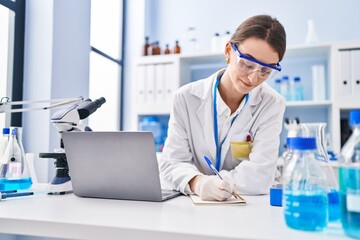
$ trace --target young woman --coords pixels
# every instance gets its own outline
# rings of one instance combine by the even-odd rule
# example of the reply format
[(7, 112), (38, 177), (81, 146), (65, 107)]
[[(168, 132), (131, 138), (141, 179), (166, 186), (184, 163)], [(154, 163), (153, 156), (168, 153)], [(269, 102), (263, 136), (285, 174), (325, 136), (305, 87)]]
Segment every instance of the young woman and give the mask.
[[(240, 25), (227, 43), (224, 50), (227, 67), (215, 73), (210, 77), (190, 83), (180, 88), (175, 95), (172, 112), (170, 116), (168, 133), (160, 163), (160, 173), (163, 183), (171, 184), (171, 188), (180, 191), (185, 194), (197, 194), (204, 200), (217, 200), (222, 201), (228, 199), (232, 193), (247, 194), (267, 194), (275, 178), (277, 158), (285, 106), (285, 100), (270, 87), (265, 81), (281, 70), (280, 62), (284, 55), (286, 47), (286, 33), (280, 22), (268, 15), (258, 15), (249, 18)], [(215, 175), (204, 158), (205, 156), (209, 159), (219, 172), (221, 178)]]

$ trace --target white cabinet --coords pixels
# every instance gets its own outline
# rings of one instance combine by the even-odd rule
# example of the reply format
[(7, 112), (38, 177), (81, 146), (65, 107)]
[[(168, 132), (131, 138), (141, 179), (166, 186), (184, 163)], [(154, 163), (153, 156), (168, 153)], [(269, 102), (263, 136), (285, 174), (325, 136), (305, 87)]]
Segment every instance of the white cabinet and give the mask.
[[(340, 42), (329, 44), (306, 46), (293, 46), (288, 48), (281, 63), (283, 70), (277, 77), (287, 75), (291, 79), (299, 75), (305, 90), (305, 101), (288, 102), (285, 117), (292, 119), (298, 117), (301, 122), (327, 122), (326, 130), (330, 141), (330, 147), (337, 153), (340, 149), (341, 128), (340, 123), (345, 110), (360, 108), (360, 41), (355, 42)], [(166, 125), (167, 117), (170, 113), (174, 92), (182, 85), (208, 76), (221, 68), (226, 67), (225, 59), (223, 54), (198, 54), (190, 55), (178, 54), (176, 55), (167, 55), (140, 57), (136, 63), (136, 89), (134, 93), (136, 102), (134, 112), (137, 122), (142, 116), (155, 115), (163, 117), (162, 122)], [(324, 66), (325, 85), (323, 90), (325, 94), (325, 100), (313, 101), (315, 93), (312, 80), (313, 76), (312, 69), (314, 65)], [(287, 132), (283, 130), (281, 137), (283, 145)], [(266, 80), (270, 85), (274, 87), (274, 79)]]

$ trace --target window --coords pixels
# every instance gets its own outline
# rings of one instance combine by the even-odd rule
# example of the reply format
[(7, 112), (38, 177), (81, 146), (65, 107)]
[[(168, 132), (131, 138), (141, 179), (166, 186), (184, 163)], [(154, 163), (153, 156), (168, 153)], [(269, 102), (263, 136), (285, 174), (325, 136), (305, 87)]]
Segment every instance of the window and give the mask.
[[(23, 94), (23, 76), (24, 54), (24, 43), (25, 21), (25, 0), (0, 0), (0, 98), (5, 97), (9, 97), (13, 101), (21, 101)], [(0, 128), (6, 125), (17, 126), (21, 126), (21, 113), (14, 113), (10, 115), (0, 114)]]
[(95, 129), (108, 130), (118, 130), (122, 128), (121, 105), (122, 107), (122, 71), (123, 63), (122, 58), (123, 54), (122, 50), (123, 42), (123, 17), (124, 1), (114, 0), (107, 0), (106, 3), (101, 0), (91, 0), (91, 6), (90, 41), (91, 46), (90, 61), (90, 71), (89, 94), (90, 98), (96, 98), (102, 96), (106, 97), (106, 103), (101, 107), (102, 114), (94, 114), (89, 120), (89, 125)]

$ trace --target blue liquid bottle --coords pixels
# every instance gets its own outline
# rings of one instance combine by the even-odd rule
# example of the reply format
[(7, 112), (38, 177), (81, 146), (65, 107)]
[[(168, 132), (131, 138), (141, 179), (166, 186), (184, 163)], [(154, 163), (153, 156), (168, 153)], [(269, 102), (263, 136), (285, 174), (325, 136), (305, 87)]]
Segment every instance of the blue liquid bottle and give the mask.
[(345, 233), (349, 236), (360, 239), (360, 110), (355, 110), (350, 112), (350, 124), (353, 128), (353, 133), (343, 147), (340, 154), (339, 167), (340, 202), (341, 216), (341, 222)]
[(160, 122), (158, 118), (154, 116), (146, 116), (140, 121), (139, 126), (139, 130), (141, 131), (145, 131), (152, 132), (154, 138), (156, 150), (158, 152), (162, 151), (163, 145), (163, 140), (162, 127)]
[(284, 172), (283, 185), (283, 197), (284, 215), (287, 226), (294, 229), (309, 231), (322, 231), (327, 225), (328, 216), (327, 201), (327, 181), (326, 176), (318, 160), (315, 159), (316, 142), (316, 138), (303, 138), (297, 137), (295, 138), (290, 138), (287, 142), (292, 151), (292, 156)]
[(18, 141), (18, 134), (19, 129), (15, 128), (12, 128), (10, 137), (5, 151), (2, 157), (0, 164), (0, 190), (17, 190), (31, 188), (32, 182), (28, 168), (25, 158), (24, 152)]

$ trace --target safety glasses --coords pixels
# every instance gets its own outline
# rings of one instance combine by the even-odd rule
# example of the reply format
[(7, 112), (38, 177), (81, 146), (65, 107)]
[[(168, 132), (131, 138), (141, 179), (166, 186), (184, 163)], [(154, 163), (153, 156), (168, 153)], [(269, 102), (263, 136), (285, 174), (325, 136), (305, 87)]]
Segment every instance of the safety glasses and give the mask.
[(238, 50), (236, 45), (233, 43), (231, 43), (232, 47), (236, 54), (237, 58), (237, 62), (236, 64), (240, 70), (241, 70), (247, 74), (250, 74), (254, 72), (258, 71), (258, 77), (261, 79), (265, 80), (273, 77), (282, 69), (279, 63), (275, 65), (270, 65), (259, 61), (243, 54)]

